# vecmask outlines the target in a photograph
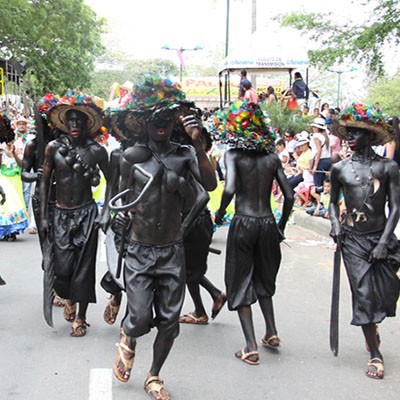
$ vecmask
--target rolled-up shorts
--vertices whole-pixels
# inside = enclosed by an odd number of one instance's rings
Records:
[[[95,220],[98,214],[96,203],[92,202],[73,209],[66,209],[55,207],[54,212],[54,221],[52,229],[54,237],[54,265],[56,278],[54,288],[58,295],[64,298],[77,302],[96,303],[95,284],[95,273],[97,249],[98,237],[98,232],[95,226]]]
[[[225,282],[227,290],[228,306],[230,310],[235,310],[239,307],[253,304],[260,298],[273,296],[276,288],[276,279],[281,260],[280,239],[280,235],[275,220],[273,216],[261,217],[254,217],[236,214],[231,223],[228,234],[225,273]]]
[[[199,283],[207,271],[207,263],[209,248],[212,239],[213,231],[213,225],[209,211],[207,210],[200,215],[193,223],[189,232],[184,239],[186,274],[186,283]]]
[[[128,246],[124,271],[127,299],[127,312],[122,324],[123,329],[126,335],[136,338],[148,333],[154,326],[165,334],[166,338],[175,339],[179,334],[179,317],[183,304],[185,292],[185,262],[183,241],[162,245],[149,245],[131,241]]]

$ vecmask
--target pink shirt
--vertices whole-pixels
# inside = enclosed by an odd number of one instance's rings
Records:
[[[255,92],[254,88],[249,88],[245,93],[245,97],[244,95],[245,100],[251,101],[252,102],[256,104],[258,103],[258,97],[256,91]]]
[[[331,134],[329,136],[329,142],[331,150],[331,156],[332,156],[341,152],[342,147],[341,144],[341,140],[338,136]]]

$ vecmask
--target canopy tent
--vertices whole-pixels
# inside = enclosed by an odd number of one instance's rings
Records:
[[[297,70],[306,70],[306,79],[308,82],[308,68],[309,62],[305,51],[296,47],[296,43],[287,42],[280,47],[281,40],[271,40],[271,37],[267,39],[260,37],[254,37],[247,47],[233,52],[226,57],[219,72],[220,96],[220,107],[231,101],[231,93],[230,88],[231,74],[240,74],[240,70],[246,70],[248,74],[281,74],[287,72],[289,75],[289,86],[292,82],[292,71]]]

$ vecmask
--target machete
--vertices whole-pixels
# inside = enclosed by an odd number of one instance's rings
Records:
[[[340,283],[340,275],[341,253],[340,245],[337,245],[336,251],[334,253],[333,275],[332,294],[331,305],[330,328],[330,347],[332,352],[335,357],[338,355],[339,337],[339,305]]]

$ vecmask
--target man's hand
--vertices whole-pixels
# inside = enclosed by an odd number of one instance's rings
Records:
[[[49,229],[49,222],[47,218],[43,217],[42,216],[40,227],[41,233],[42,231],[42,236],[45,237],[47,236]]]
[[[98,216],[95,221],[95,224],[99,226],[102,230],[105,233],[109,225],[111,217],[110,216],[108,212],[104,212],[99,215]]]
[[[368,262],[372,263],[379,260],[386,259],[387,255],[387,244],[378,243],[375,248],[371,251]]]
[[[197,142],[200,143],[201,141],[201,136],[202,126],[201,122],[196,116],[192,115],[189,115],[185,117],[181,116],[180,119],[184,127],[186,134],[191,138],[193,143]]]
[[[223,219],[225,214],[225,210],[222,210],[220,209],[216,212],[215,217],[215,223],[218,225],[222,225],[223,223]]]
[[[42,178],[43,174],[43,168],[38,168],[37,172],[36,173],[36,180],[37,184],[39,184]]]
[[[343,239],[343,234],[339,225],[339,228],[337,229],[332,228],[330,235],[333,239],[336,244],[337,248],[337,250],[341,251],[341,246]]]
[[[112,229],[115,233],[120,234],[124,231],[123,230],[127,228],[131,220],[131,218],[127,212],[123,212],[122,211],[118,212],[113,220],[112,227]]]

